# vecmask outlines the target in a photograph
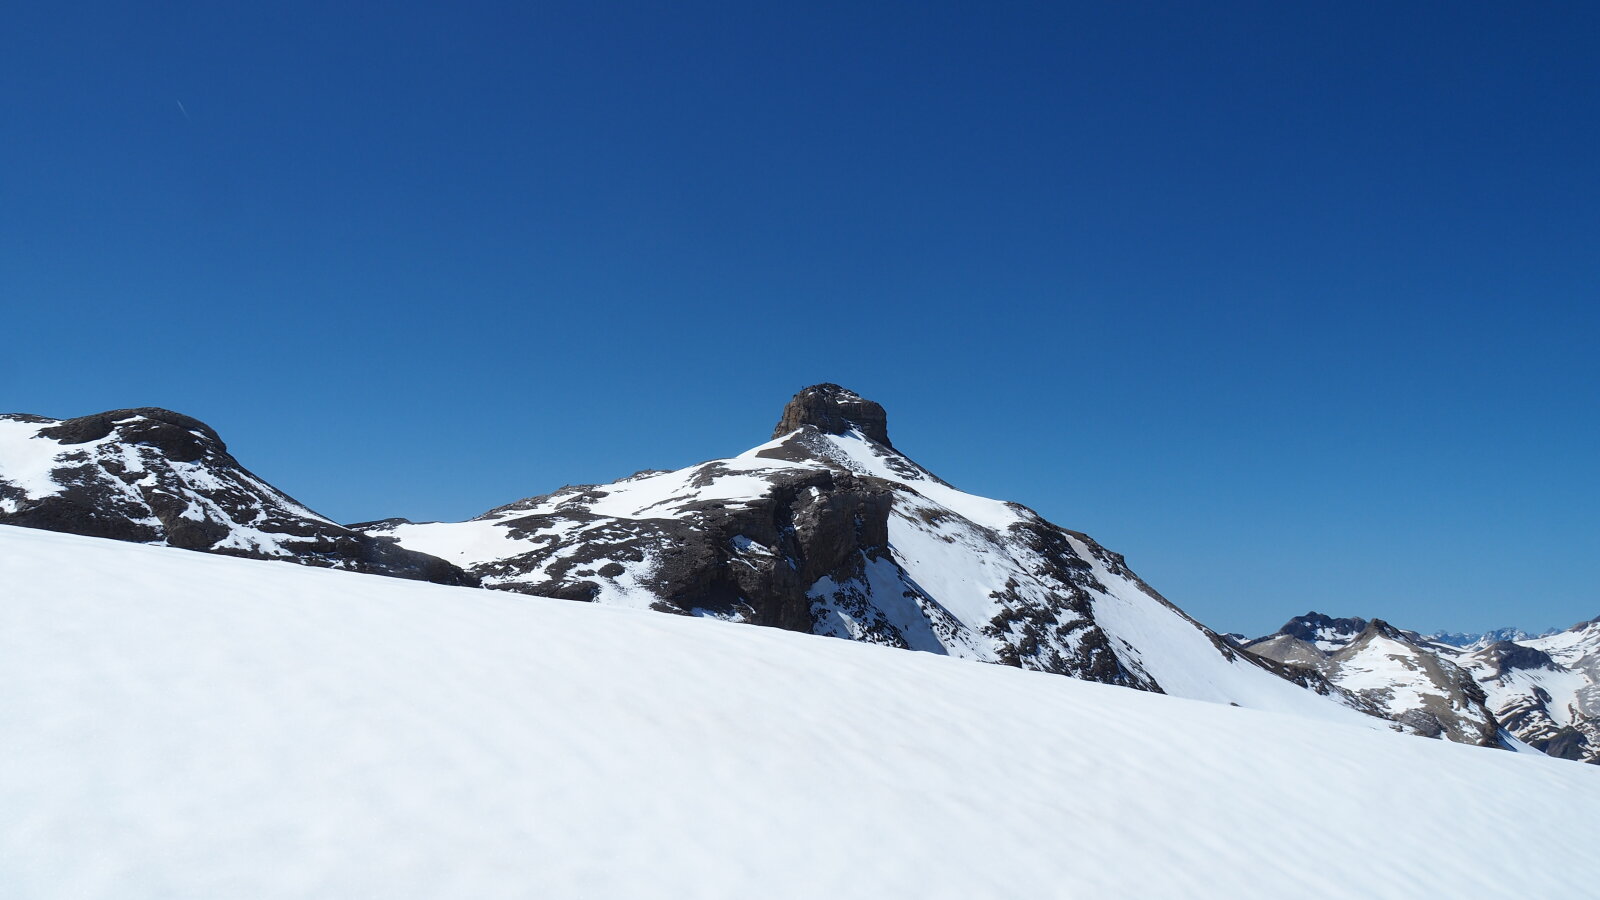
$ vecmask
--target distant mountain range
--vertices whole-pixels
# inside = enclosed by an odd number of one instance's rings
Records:
[[[1537,633],[1511,627],[1505,627],[1482,632],[1449,632],[1439,631],[1424,635],[1428,640],[1468,649],[1477,649],[1499,641],[1523,641],[1534,638],[1552,636],[1560,630],[1552,628]]]
[[[1483,745],[1493,744],[1500,728],[1549,755],[1600,763],[1600,620],[1580,623],[1564,631],[1510,640],[1493,631],[1456,644],[1400,629],[1378,619],[1332,618],[1314,612],[1292,619],[1275,634],[1242,643],[1246,651],[1298,668],[1314,670],[1340,689],[1370,702],[1378,712],[1412,733]]]
[[[161,408],[126,409],[66,420],[19,414],[0,416],[0,523],[218,553],[748,623],[1030,669],[1153,692],[1359,723],[1375,721],[1418,735],[1600,762],[1600,623],[1535,637],[1519,632],[1424,636],[1375,620],[1301,616],[1261,639],[1220,635],[1179,610],[1089,535],[1054,525],[1022,505],[965,494],[919,465],[890,443],[884,408],[834,384],[806,387],[786,405],[770,440],[737,455],[673,471],[645,471],[609,484],[577,486],[509,503],[463,523],[413,522],[401,518],[342,526],[319,515],[244,469],[212,428]]]

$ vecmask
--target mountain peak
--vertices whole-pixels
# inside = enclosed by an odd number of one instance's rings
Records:
[[[1322,640],[1354,638],[1368,628],[1370,622],[1359,617],[1335,618],[1312,610],[1304,615],[1292,618],[1277,632],[1313,643]]]
[[[1373,618],[1368,623],[1362,634],[1369,632],[1393,640],[1412,642],[1413,634],[1409,634],[1384,620],[1379,618]]]
[[[808,424],[827,434],[843,434],[854,428],[869,440],[893,449],[887,433],[886,414],[882,406],[836,384],[823,383],[804,388],[793,397],[786,406],[773,434],[774,439]]]
[[[1474,656],[1488,665],[1497,678],[1511,671],[1544,669],[1554,671],[1559,668],[1550,655],[1541,650],[1506,640],[1502,640],[1491,643],[1475,652]]]
[[[215,430],[197,419],[159,407],[143,407],[114,410],[63,420],[41,430],[40,434],[68,446],[101,440],[116,431],[120,439],[130,444],[142,444],[156,447],[169,459],[184,462],[196,462],[206,457],[208,453],[226,454],[227,447]]]

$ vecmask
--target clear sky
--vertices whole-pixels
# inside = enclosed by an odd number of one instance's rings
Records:
[[[1600,333],[1600,3],[1532,3],[548,4],[11,4],[0,22],[0,305],[0,409],[67,417],[123,406],[163,405],[207,420],[260,475],[338,520],[463,518],[532,493],[736,453],[765,439],[787,397],[804,384],[834,380],[886,404],[896,445],[962,488],[1024,502],[1118,550],[1169,598],[1215,628],[1261,633],[1310,608],[1424,629],[1564,625],[1600,614],[1597,337]]]

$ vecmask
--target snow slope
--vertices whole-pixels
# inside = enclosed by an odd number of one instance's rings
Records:
[[[1600,864],[1591,847],[1600,776],[1594,767],[1136,691],[940,656],[655,614],[0,526],[0,883],[7,898],[422,897],[1284,897],[1594,896]],[[1182,742],[1147,739],[1165,730],[1184,734]]]

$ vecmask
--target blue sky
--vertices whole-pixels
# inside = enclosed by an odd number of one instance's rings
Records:
[[[463,518],[528,494],[731,454],[765,439],[786,397],[807,383],[835,380],[886,404],[896,445],[964,489],[1024,502],[1118,550],[1169,598],[1215,627],[1258,633],[1310,608],[1426,629],[1562,625],[1600,614],[1595,339],[1600,332],[1600,78],[1593,64],[1600,14],[1595,4],[660,4],[355,5],[283,4],[36,5],[7,11],[0,33],[0,296],[10,334],[0,358],[0,408],[65,417],[123,406],[164,405],[210,421],[252,469],[335,519]]]

